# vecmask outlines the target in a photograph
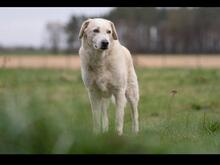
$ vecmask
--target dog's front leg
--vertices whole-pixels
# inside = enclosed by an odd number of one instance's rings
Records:
[[[102,129],[103,133],[106,132],[108,132],[109,127],[108,114],[107,110],[109,103],[109,99],[105,98],[104,98],[102,100]]]
[[[93,130],[95,134],[96,134],[100,133],[101,129],[101,108],[102,104],[101,101],[102,101],[100,97],[96,92],[92,90],[88,90],[89,97],[92,111],[93,123]]]
[[[123,89],[119,90],[115,95],[116,103],[116,130],[118,134],[118,135],[122,135],[123,133],[124,116],[124,110],[126,102],[125,91],[126,90],[121,90]]]

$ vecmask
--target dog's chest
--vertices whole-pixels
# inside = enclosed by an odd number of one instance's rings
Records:
[[[87,70],[87,83],[89,87],[99,90],[101,92],[106,95],[110,94],[110,90],[111,92],[115,85],[115,84],[111,70],[108,65],[96,66],[94,66],[88,65]]]

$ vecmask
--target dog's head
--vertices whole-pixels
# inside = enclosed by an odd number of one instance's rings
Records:
[[[91,46],[93,49],[104,50],[108,49],[111,45],[113,40],[117,40],[118,38],[116,30],[114,25],[111,21],[104,19],[98,18],[94,18],[96,19],[89,19],[83,22],[82,26],[79,33],[79,37],[80,39],[84,37],[86,40],[89,46]]]

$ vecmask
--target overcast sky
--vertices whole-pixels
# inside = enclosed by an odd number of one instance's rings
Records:
[[[71,15],[99,16],[109,11],[113,8],[105,7],[67,7],[63,8],[63,7],[54,8],[50,7],[51,8],[44,7],[42,8],[38,7],[26,8],[28,7],[22,8],[9,8],[3,7],[5,8],[0,8],[0,45],[7,46],[12,46],[16,45],[21,46],[41,46],[45,33],[45,26],[47,22],[58,21],[62,23],[66,23],[69,19]]]

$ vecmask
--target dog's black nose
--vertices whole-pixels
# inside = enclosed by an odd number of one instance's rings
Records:
[[[101,49],[107,49],[109,44],[110,43],[106,40],[102,40],[104,41],[101,41]]]

